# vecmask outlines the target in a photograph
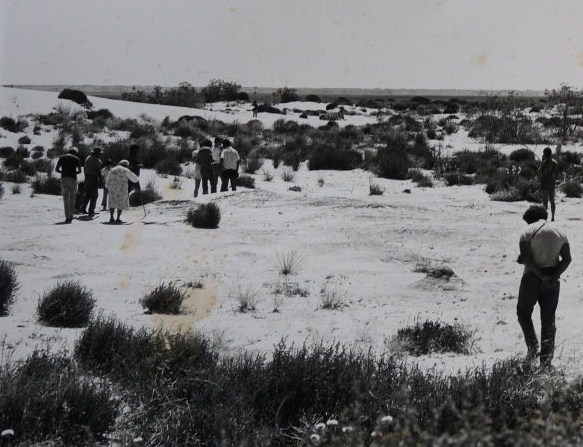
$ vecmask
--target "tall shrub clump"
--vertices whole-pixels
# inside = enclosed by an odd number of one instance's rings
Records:
[[[210,202],[212,203],[202,204],[195,209],[191,209],[187,212],[186,221],[192,226],[196,228],[200,228],[213,229],[218,228],[221,217],[220,210],[217,204]]]
[[[59,283],[54,287],[45,293],[38,303],[37,312],[39,321],[50,326],[65,327],[83,327],[90,321],[93,311],[95,300],[91,291],[79,283],[74,281],[65,281]]]
[[[11,307],[15,300],[15,295],[19,287],[19,282],[15,271],[13,267],[9,262],[0,259],[0,316],[7,315]]]

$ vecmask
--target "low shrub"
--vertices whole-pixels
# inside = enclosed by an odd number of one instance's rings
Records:
[[[16,298],[16,293],[20,286],[15,270],[12,265],[12,264],[4,260],[0,260],[0,316],[4,316],[7,315]]]
[[[30,137],[26,136],[23,136],[18,139],[18,143],[23,145],[32,143]]]
[[[247,158],[245,165],[245,173],[249,174],[253,174],[257,172],[263,165],[263,161],[259,158]]]
[[[291,251],[278,253],[276,256],[279,266],[279,273],[285,276],[298,274],[302,266],[304,261],[304,257],[299,255],[296,250],[289,250]]]
[[[570,179],[561,184],[560,189],[564,193],[566,197],[573,198],[581,198],[583,195],[583,187],[580,181],[574,179]]]
[[[242,174],[244,175],[239,175],[236,180],[236,185],[251,189],[255,189],[255,178],[249,175],[246,175]]]
[[[511,152],[509,156],[508,155],[509,160],[513,161],[518,163],[526,161],[534,161],[535,159],[535,155],[533,151],[529,149],[525,148],[521,148]]]
[[[182,304],[186,297],[185,293],[171,283],[169,284],[162,284],[158,286],[151,292],[142,298],[140,302],[143,308],[147,309],[147,313],[170,314],[180,314]]]
[[[91,291],[79,283],[74,281],[64,281],[59,283],[44,294],[39,300],[37,308],[38,321],[50,326],[65,327],[81,327],[86,325],[90,321],[93,311],[95,300]]]
[[[450,352],[464,354],[471,352],[473,333],[459,323],[453,325],[437,321],[428,320],[422,323],[418,321],[414,326],[401,329],[398,330],[396,340],[400,348],[411,354],[416,356],[425,355],[432,353],[443,353]]]
[[[472,185],[474,181],[472,177],[456,172],[449,172],[444,175],[444,179],[447,186],[466,185]]]
[[[100,119],[106,120],[114,117],[114,116],[111,111],[105,108],[104,108],[93,111],[88,111],[87,114],[87,118],[91,120]]]
[[[38,158],[33,161],[34,166],[38,172],[43,172],[48,174],[52,173],[53,169],[53,165],[51,161],[52,160]],[[40,154],[37,152],[33,152],[33,156],[36,154]]]
[[[0,367],[0,429],[11,429],[14,434],[10,440],[2,433],[0,445],[67,445],[71,446],[94,445],[96,441],[103,441],[106,433],[113,428],[118,413],[117,402],[112,397],[112,392],[103,380],[88,380],[74,365],[69,359],[59,356],[51,356],[47,353],[36,351],[22,363],[15,363]]]
[[[416,184],[420,187],[429,187],[429,188],[433,187],[433,182],[430,176],[426,175],[421,171],[417,169],[410,169],[408,173],[408,177]]]
[[[43,194],[54,195],[58,196],[62,194],[61,189],[61,183],[59,179],[55,177],[51,176],[42,176],[39,175],[31,182],[31,186],[34,193],[39,194]]]
[[[334,170],[351,170],[360,167],[362,164],[362,155],[357,151],[349,149],[342,149],[324,145],[316,147],[310,154],[308,164],[309,170],[321,170],[325,169]]]
[[[172,157],[168,157],[157,162],[155,168],[158,174],[175,175],[182,175],[182,168],[180,164],[176,159]]]
[[[138,190],[140,191],[133,190],[129,196],[130,206],[133,207],[140,206],[160,200],[162,197],[155,185],[156,184],[152,181],[147,184],[145,188]]]
[[[28,176],[35,176],[37,173],[36,164],[30,161],[24,160],[20,163],[20,165],[19,170]]]
[[[218,228],[221,217],[220,209],[215,203],[212,202],[200,205],[195,209],[191,209],[187,212],[186,221],[187,223],[196,228],[200,228],[213,229]]]
[[[258,300],[258,291],[251,286],[245,288],[239,287],[234,297],[234,298],[237,303],[236,311],[243,313],[255,311],[257,306]]]
[[[15,152],[11,153],[4,159],[3,166],[8,169],[16,169],[19,167],[23,160],[23,158],[20,154],[15,151]]]
[[[5,147],[1,147],[0,150],[0,158],[7,158],[7,157],[15,152],[15,149],[11,147],[7,146]]]
[[[377,167],[379,176],[385,178],[398,180],[402,180],[406,179],[408,171],[410,167],[410,163],[407,152],[401,148],[397,147],[385,147],[378,151],[373,164]]]
[[[28,179],[27,175],[19,169],[11,171],[0,171],[0,180],[8,182],[16,183],[20,184],[25,183],[29,180]]]
[[[12,193],[15,194],[20,194],[21,192],[21,188],[20,184],[14,184],[12,188]]]
[[[384,194],[384,189],[379,185],[375,183],[371,182],[369,184],[369,195],[374,196],[379,196]]]
[[[0,118],[0,128],[13,133],[17,133],[23,131],[28,125],[27,121],[19,120],[17,121],[10,117],[5,116]]]
[[[284,168],[281,173],[281,177],[284,182],[291,182],[293,181],[295,177],[295,172],[292,170],[294,169]]]
[[[37,160],[43,157],[43,153],[41,152],[35,151],[31,153],[31,158],[36,161]]]

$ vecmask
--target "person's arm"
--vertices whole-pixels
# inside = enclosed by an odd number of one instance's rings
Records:
[[[79,174],[82,172],[81,163],[79,159],[79,163],[78,161],[76,168],[76,173]]]
[[[560,261],[556,267],[554,276],[558,279],[564,272],[570,264],[572,260],[570,250],[569,242],[565,242],[561,248],[560,253]]]
[[[137,183],[139,187],[139,179],[131,170],[127,169],[125,169],[126,176],[130,182],[131,181],[133,183]]]
[[[55,169],[55,172],[60,173],[62,173],[62,166],[60,158],[57,162]]]

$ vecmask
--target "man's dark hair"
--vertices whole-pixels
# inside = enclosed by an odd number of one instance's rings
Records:
[[[203,139],[200,143],[200,147],[212,147],[212,142],[208,139]]]
[[[545,149],[544,147],[543,154],[544,156],[551,157],[552,155],[552,151],[550,147],[546,147]]]
[[[224,139],[222,143],[222,147],[225,148],[227,148],[231,146],[231,144],[230,140],[226,139]]]
[[[532,205],[527,209],[523,215],[523,219],[527,224],[531,224],[540,220],[546,220],[548,217],[548,212],[543,206],[539,205]]]

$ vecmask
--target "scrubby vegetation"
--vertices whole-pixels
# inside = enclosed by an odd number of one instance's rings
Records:
[[[200,228],[213,229],[218,228],[221,217],[220,209],[215,203],[212,202],[200,205],[195,209],[191,209],[187,212],[186,221],[187,223],[196,228]]]
[[[50,326],[65,327],[83,327],[89,322],[92,316],[95,300],[91,291],[81,284],[75,281],[64,281],[59,283],[46,292],[39,300],[37,308],[38,321]]]
[[[59,179],[55,177],[51,176],[42,176],[38,175],[31,183],[31,186],[34,193],[38,194],[61,195],[61,184]]]
[[[0,260],[0,316],[4,316],[8,314],[16,298],[16,293],[20,286],[16,272],[12,264],[4,260]]]
[[[469,330],[458,323],[452,325],[438,321],[428,320],[422,323],[418,321],[414,326],[401,329],[399,329],[395,340],[399,348],[417,356],[433,353],[441,353],[450,352],[464,354],[468,354],[472,347],[472,341],[473,333]]]
[[[186,297],[185,293],[176,286],[170,283],[171,284],[162,284],[156,287],[153,291],[149,293],[141,299],[140,303],[149,313],[170,314],[180,314],[182,303]]]

